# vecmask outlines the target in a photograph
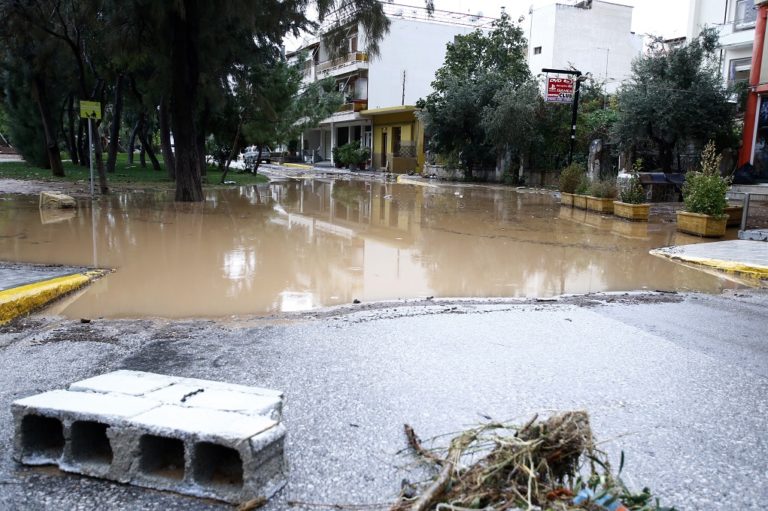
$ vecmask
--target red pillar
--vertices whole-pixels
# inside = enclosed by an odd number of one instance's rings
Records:
[[[756,90],[760,82],[760,78],[766,27],[766,17],[768,14],[768,4],[764,4],[759,6],[755,29],[755,35],[753,46],[752,60],[749,81],[749,89],[744,117],[743,141],[739,156],[739,166],[750,162],[753,149],[756,118],[758,103],[758,94]]]

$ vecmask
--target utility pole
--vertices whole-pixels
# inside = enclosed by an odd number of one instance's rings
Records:
[[[580,88],[580,84],[582,80],[582,75],[581,71],[575,70],[562,70],[545,68],[541,71],[545,73],[564,74],[575,76],[575,80],[573,96],[571,101],[572,105],[571,125],[570,136],[570,146],[568,160],[568,166],[572,163],[573,154],[575,142],[576,126]]]

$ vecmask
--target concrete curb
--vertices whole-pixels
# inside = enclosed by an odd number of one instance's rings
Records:
[[[15,318],[29,313],[44,306],[50,302],[85,285],[107,273],[105,270],[95,270],[82,273],[71,274],[0,291],[0,325],[7,323]]]
[[[764,280],[768,279],[768,267],[743,262],[701,257],[678,253],[673,252],[667,248],[650,250],[651,255],[700,266],[703,266],[728,273],[748,277],[753,279]]]

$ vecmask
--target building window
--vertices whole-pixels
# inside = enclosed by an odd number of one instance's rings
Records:
[[[541,54],[542,50],[542,47],[540,46],[534,48],[534,54],[537,55]]]
[[[742,82],[747,82],[749,78],[751,67],[751,58],[743,58],[739,59],[734,59],[730,60],[729,67],[728,81],[730,85],[733,85]]]
[[[734,30],[743,30],[751,28],[755,26],[757,14],[757,9],[754,3],[754,0],[737,0],[735,6],[734,21]]]

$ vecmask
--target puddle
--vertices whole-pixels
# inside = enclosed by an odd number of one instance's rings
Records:
[[[350,302],[422,297],[544,297],[568,293],[637,290],[693,290],[713,293],[738,284],[649,255],[652,248],[700,241],[676,232],[672,223],[635,224],[561,206],[551,196],[483,186],[433,187],[361,181],[301,180],[209,192],[202,204],[177,204],[163,192],[114,195],[97,203],[92,211],[83,201],[75,214],[40,216],[36,197],[10,196],[0,202],[0,260],[112,267],[118,270],[62,306],[60,312],[69,317],[211,317],[302,310]]]

